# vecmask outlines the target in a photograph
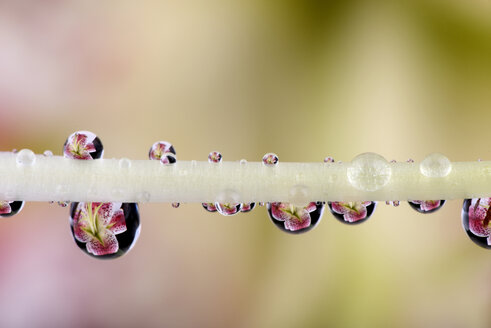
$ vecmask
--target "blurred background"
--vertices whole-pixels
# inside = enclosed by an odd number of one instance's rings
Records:
[[[146,159],[149,147],[157,140],[171,140],[181,160],[205,160],[211,150],[221,150],[225,160],[257,161],[269,151],[277,153],[282,161],[322,161],[326,155],[345,162],[362,152],[375,151],[388,159],[421,161],[428,153],[439,151],[454,161],[491,160],[491,150],[486,146],[491,112],[491,3],[485,0],[341,1],[259,1],[182,0],[178,1],[64,1],[0,0],[0,150],[30,148],[39,154],[48,149],[59,155],[66,137],[77,129],[94,131],[105,145],[105,157]],[[380,203],[370,221],[353,227],[341,224],[327,211],[318,227],[303,235],[285,235],[268,220],[265,208],[256,208],[252,213],[226,217],[205,212],[200,204],[184,204],[176,210],[168,204],[141,204],[142,234],[132,252],[114,261],[99,261],[84,254],[73,242],[68,225],[68,209],[44,203],[28,203],[18,216],[0,221],[0,327],[392,327],[491,327],[491,287],[485,282],[491,273],[490,253],[471,243],[461,225],[461,200],[451,200],[436,214],[421,215],[402,202],[398,208]]]

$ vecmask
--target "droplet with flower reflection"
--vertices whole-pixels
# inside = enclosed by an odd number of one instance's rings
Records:
[[[240,212],[242,207],[242,203],[218,203],[218,202],[214,204],[217,211],[217,212],[225,216],[231,216],[236,214]]]
[[[317,226],[321,219],[324,211],[325,203],[323,202],[310,202],[304,206],[283,202],[274,202],[270,203],[266,203],[268,214],[271,220],[280,230],[294,234],[303,233],[311,230]]]
[[[94,133],[87,131],[78,131],[71,134],[67,139],[64,144],[63,149],[63,157],[80,160],[88,160],[99,159],[103,157],[103,146],[100,140]]]
[[[208,162],[211,163],[220,163],[222,160],[222,154],[220,152],[214,151],[212,152],[210,152],[208,156]]]
[[[362,202],[329,202],[328,206],[331,212],[336,219],[343,223],[350,224],[359,224],[369,219],[372,215],[376,207],[377,202],[367,201]]]
[[[279,161],[279,159],[277,155],[273,153],[268,153],[264,155],[262,161],[264,165],[272,167],[277,165]]]
[[[239,210],[243,213],[246,213],[251,211],[255,208],[256,204],[254,203],[242,203],[241,210]]]
[[[217,210],[216,205],[215,207],[215,203],[202,203],[203,208],[207,211],[210,212],[216,212]]]
[[[23,201],[0,201],[0,217],[5,218],[13,216],[18,213],[23,209],[25,202]]]
[[[148,155],[150,160],[161,160],[162,157],[167,153],[171,153],[175,155],[176,155],[176,152],[172,144],[166,141],[160,141],[156,142],[151,146],[149,151],[149,155]]]
[[[140,220],[138,206],[136,203],[116,203],[76,202],[71,204],[70,211],[70,223],[72,235],[78,247],[89,255],[101,259],[117,258],[127,253],[134,245],[140,233]]]
[[[424,201],[416,200],[409,200],[408,203],[412,209],[413,209],[420,213],[427,214],[432,213],[438,210],[444,206],[445,202],[445,200],[428,200]]]
[[[462,222],[464,230],[466,231],[470,239],[477,245],[487,249],[491,249],[491,198],[475,198],[471,199],[465,199],[463,203],[462,216]]]

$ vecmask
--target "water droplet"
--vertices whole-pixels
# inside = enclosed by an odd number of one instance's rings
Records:
[[[487,249],[491,249],[491,229],[490,225],[491,221],[491,198],[476,198],[472,199],[465,199],[463,203],[462,216],[462,221],[463,227],[471,240],[477,245]]]
[[[419,165],[420,171],[424,176],[429,177],[434,177],[434,178],[447,176],[452,170],[452,165],[449,159],[443,155],[439,153],[432,153],[425,158]]]
[[[134,245],[140,233],[140,220],[138,206],[136,203],[80,203],[76,202],[71,204],[70,211],[70,223],[72,235],[77,246],[87,254],[100,259],[117,258],[127,253]]]
[[[265,203],[263,202],[259,202],[259,206],[261,206],[261,207],[265,206]]]
[[[414,163],[414,160],[413,159],[409,159],[408,158],[407,163]]]
[[[176,164],[177,160],[176,156],[172,153],[168,152],[169,153],[165,153],[160,159],[161,164],[168,165]]]
[[[438,210],[444,206],[445,202],[445,200],[429,200],[423,201],[415,200],[411,200],[407,202],[413,209],[420,213],[427,214],[432,213]]]
[[[202,203],[203,208],[207,211],[210,212],[216,212],[217,210],[217,209],[214,203]]]
[[[220,163],[222,160],[222,154],[216,151],[212,151],[214,152],[210,152],[208,156],[208,162],[211,163]]]
[[[278,202],[274,202],[272,203],[266,203],[268,214],[272,222],[281,230],[289,233],[296,234],[306,232],[315,228],[320,221],[326,204],[322,202],[311,202],[302,207],[296,206],[290,203]]]
[[[149,151],[149,159],[152,160],[160,160],[164,154],[169,153],[176,155],[176,152],[172,144],[166,141],[159,141],[154,143],[151,147]]]
[[[103,146],[100,140],[94,133],[87,131],[77,131],[70,135],[65,142],[63,148],[63,156],[67,158],[83,160],[87,160],[98,159],[103,157]]]
[[[63,208],[68,206],[70,203],[70,201],[58,201],[57,203],[60,207],[64,207]]]
[[[118,163],[120,169],[129,169],[131,166],[131,160],[127,158],[121,158]]]
[[[246,165],[247,164],[247,160],[245,159],[241,159],[240,161],[240,165]]]
[[[264,155],[262,161],[264,165],[271,167],[273,167],[277,165],[279,161],[279,159],[277,155],[273,153],[268,153]]]
[[[398,207],[400,205],[400,201],[396,200],[392,202],[392,203],[394,207]]]
[[[174,208],[179,208],[180,204],[181,203],[175,202],[174,202],[170,205]]]
[[[329,202],[328,205],[329,208],[334,217],[339,221],[346,224],[359,224],[369,219],[372,215],[376,207],[377,202],[368,201],[364,202]]]
[[[298,207],[304,207],[311,203],[309,199],[309,190],[307,186],[303,185],[294,185],[289,191],[289,203],[290,203]]]
[[[34,164],[36,159],[36,157],[33,151],[28,149],[21,149],[16,155],[16,162],[18,165],[29,166]]]
[[[255,203],[242,203],[241,209],[240,211],[244,213],[246,213],[252,211],[255,207]]]
[[[392,172],[391,168],[387,161],[380,155],[373,153],[365,153],[357,156],[353,159],[347,170],[347,176],[351,185],[357,189],[367,191],[375,191],[380,189],[389,183]]]
[[[197,164],[197,161],[196,160],[192,160],[191,163],[194,168]]]
[[[327,156],[329,157],[325,157],[324,159],[324,163],[334,163],[335,161],[333,157]]]
[[[143,191],[144,192],[139,192],[137,195],[137,200],[138,198],[139,202],[149,202],[151,198],[151,196],[149,192]]]
[[[225,216],[229,216],[234,215],[240,212],[241,210],[242,204],[240,203],[220,203],[216,202],[215,205],[217,212]]]
[[[0,217],[5,218],[13,216],[18,213],[22,210],[26,202],[22,201],[0,201]]]
[[[51,157],[53,156],[53,152],[49,150],[47,150],[43,152],[43,155],[46,157]]]

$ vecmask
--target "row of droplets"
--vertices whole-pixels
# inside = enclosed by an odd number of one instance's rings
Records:
[[[64,208],[70,204],[70,214],[69,219],[71,232],[76,245],[87,254],[99,259],[115,258],[127,253],[134,245],[140,233],[140,220],[138,203],[130,203],[70,202],[66,201],[57,203]],[[259,207],[266,205],[268,216],[276,226],[283,231],[296,234],[306,232],[316,227],[323,215],[326,202],[313,201],[305,204],[296,204],[285,202],[258,203]],[[465,199],[462,214],[463,225],[471,240],[482,247],[491,248],[491,198]],[[69,136],[63,145],[63,157],[77,160],[93,160],[102,158],[104,152],[102,142],[94,133],[87,131],[77,131]],[[368,153],[357,156],[352,162],[348,176],[353,185],[362,189],[368,188],[356,177],[369,171],[380,179],[370,188],[378,188],[386,184],[390,176],[387,161],[377,154]],[[378,202],[370,201],[359,202],[327,202],[327,206],[335,218],[346,224],[357,224],[367,221],[373,214]],[[440,177],[448,175],[451,169],[451,163],[442,155],[436,154],[428,156],[420,165],[420,170],[425,176]],[[226,216],[250,212],[256,207],[256,203],[232,203],[210,202],[201,204],[206,211],[219,213]],[[171,143],[164,141],[158,141],[151,146],[148,155],[150,160],[158,160],[164,165],[171,165],[177,162],[176,151]],[[412,200],[407,203],[419,213],[432,213],[443,207],[445,200]],[[20,212],[24,205],[24,201],[0,201],[0,217],[8,217]],[[24,150],[17,153],[17,162],[21,164],[32,163],[36,159],[31,151]],[[265,166],[273,168],[279,164],[279,157],[273,153],[264,154],[262,161]],[[214,151],[207,156],[210,163],[219,164],[223,157],[220,152]],[[335,163],[333,157],[327,157],[323,160],[326,164]],[[398,206],[400,201],[394,200],[386,203]],[[44,156],[53,156],[52,152],[46,151]],[[180,203],[171,203],[174,208],[179,207]],[[245,164],[247,160],[241,160],[240,164]],[[408,159],[409,164],[415,162]]]

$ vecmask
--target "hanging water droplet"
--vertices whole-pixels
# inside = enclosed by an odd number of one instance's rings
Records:
[[[347,176],[351,185],[357,189],[365,191],[375,191],[380,189],[389,183],[392,172],[390,165],[382,156],[374,153],[366,153],[355,156],[347,170]]]
[[[25,166],[29,166],[34,164],[36,159],[36,157],[33,151],[28,149],[21,149],[16,155],[16,162],[18,165]]]
[[[60,207],[64,207],[63,208],[68,206],[70,203],[70,201],[58,201],[57,203]]]
[[[174,202],[170,205],[174,208],[179,208],[180,204],[181,203],[175,202]]]
[[[449,159],[443,155],[438,153],[432,153],[425,158],[419,165],[420,171],[424,176],[432,178],[445,177],[450,173],[452,169],[452,165]]]
[[[491,249],[491,198],[474,198],[472,199],[465,199],[463,203],[462,216],[462,221],[463,227],[471,240],[477,245],[487,249]]]
[[[242,203],[241,209],[240,211],[244,213],[245,213],[249,212],[253,210],[256,204],[254,203]]]
[[[20,212],[23,208],[26,202],[22,201],[0,201],[0,217],[4,218],[13,216]]]
[[[264,155],[262,161],[264,165],[268,166],[273,167],[277,165],[279,161],[279,159],[277,155],[273,153],[268,153]]]
[[[242,204],[240,203],[220,203],[216,202],[215,205],[217,212],[225,216],[231,216],[236,214],[240,212],[241,210]]]
[[[177,160],[176,156],[172,153],[168,152],[169,153],[165,153],[160,159],[161,164],[168,165],[176,164]]]
[[[46,157],[51,157],[53,156],[53,152],[49,150],[47,150],[43,152],[43,155]]]
[[[160,160],[164,154],[169,153],[176,155],[176,152],[172,144],[166,141],[159,141],[154,143],[151,147],[149,151],[149,159],[152,160]]]
[[[208,162],[211,163],[220,163],[222,160],[222,154],[220,152],[214,151],[212,152],[210,152],[208,156]]]
[[[372,215],[378,202],[366,201],[364,202],[329,202],[328,205],[329,208],[334,217],[339,221],[346,224],[359,224],[369,219]]]
[[[424,201],[414,200],[409,200],[408,203],[412,209],[413,209],[420,213],[427,214],[432,213],[438,210],[444,206],[445,202],[445,200],[428,200]]]
[[[120,169],[129,169],[131,166],[131,160],[127,158],[121,158],[118,163]]]
[[[217,209],[214,203],[202,203],[203,208],[207,211],[210,212],[216,212],[217,210]]]
[[[396,200],[392,202],[392,203],[394,207],[398,207],[400,205],[400,201]]]
[[[311,230],[317,226],[321,219],[324,211],[325,203],[321,202],[311,202],[302,208],[289,203],[281,202],[275,202],[271,203],[266,203],[268,214],[272,222],[281,230],[289,233],[296,234],[306,232]]]
[[[70,225],[73,238],[79,248],[89,255],[101,259],[116,258],[121,256],[128,252],[134,245],[140,233],[140,220],[138,206],[136,203],[82,203],[72,203],[70,210]]]
[[[103,146],[100,140],[94,133],[87,131],[77,131],[70,135],[65,142],[63,148],[63,156],[67,158],[85,160],[99,159],[103,157]]]
[[[327,156],[329,157],[325,157],[324,159],[324,163],[334,163],[335,161],[333,157]]]

